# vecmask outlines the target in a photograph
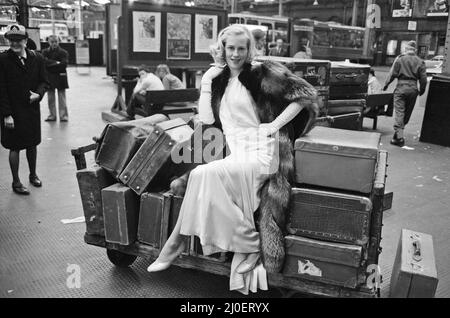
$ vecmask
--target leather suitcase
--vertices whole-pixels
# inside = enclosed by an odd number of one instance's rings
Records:
[[[347,85],[349,86],[330,86],[329,92],[331,101],[332,100],[355,99],[366,99],[368,95],[367,93],[368,91],[368,87],[367,85],[363,85],[353,86]]]
[[[151,130],[149,135],[120,175],[119,180],[128,186],[140,196],[147,188],[153,191],[159,191],[168,189],[171,178],[182,175],[191,168],[191,163],[176,163],[171,159],[178,155],[182,148],[187,149],[189,143],[194,131],[188,126],[184,120],[178,118],[173,120],[167,121],[154,126]]]
[[[314,128],[306,135],[296,140],[294,145],[295,155],[295,174],[296,182],[302,184],[307,184],[363,193],[370,193],[373,187],[381,135],[378,133],[346,130],[323,127],[318,126]]]
[[[365,282],[365,274],[361,267],[362,257],[362,249],[360,246],[322,241],[296,236],[289,235],[285,237],[286,252],[285,263],[283,269],[283,275],[321,282],[329,284],[351,288],[355,288]]]
[[[155,124],[167,120],[166,116],[160,114],[136,120],[112,123],[107,125],[103,131],[98,141],[99,144],[96,151],[95,156],[96,163],[111,173],[113,177],[117,179],[122,171],[151,132]]]
[[[392,273],[390,285],[390,297],[397,298],[434,298],[438,283],[438,279],[434,253],[432,236],[427,234],[412,231],[406,229],[402,229]]]
[[[150,193],[146,192],[141,195],[140,202],[140,206],[138,230],[137,236],[139,242],[144,243],[159,249],[162,247],[167,239],[169,223],[169,216],[171,209],[172,199],[172,195],[168,193]]]
[[[368,79],[370,70],[370,66],[361,64],[337,62],[331,62],[330,79],[330,100],[339,99],[366,99],[368,88]]]
[[[123,245],[129,245],[136,241],[137,235],[137,231],[139,216],[139,197],[129,188],[119,183],[117,183],[102,190],[103,207],[103,211],[105,227],[105,238],[107,242],[120,244]]]
[[[273,60],[278,62],[286,66],[291,72],[300,77],[306,80],[307,82],[316,87],[322,86],[323,87],[328,87],[330,84],[330,71],[331,65],[330,61],[326,60],[309,60],[293,58],[289,57],[267,56],[258,56],[255,60],[262,62],[268,60]]]
[[[319,190],[303,188],[293,188],[291,195],[291,203],[288,220],[287,229],[290,234],[328,241],[347,243],[363,246],[367,244],[369,240],[370,221],[372,208],[372,203],[370,199],[366,197],[347,194],[343,193]]]
[[[355,113],[355,116],[343,117],[337,117],[330,125],[331,128],[347,129],[352,130],[362,130],[363,115],[363,111],[365,107],[366,103],[366,99],[351,99],[347,100],[328,100],[328,116],[334,116],[346,114]]]
[[[336,62],[331,62],[330,77],[330,86],[365,86],[367,87],[370,69],[370,65],[358,64],[354,63]]]
[[[84,214],[86,222],[86,233],[92,235],[105,236],[103,215],[103,204],[101,192],[102,189],[111,185],[116,182],[106,170],[98,166],[93,167],[80,170],[76,172],[81,197]]]

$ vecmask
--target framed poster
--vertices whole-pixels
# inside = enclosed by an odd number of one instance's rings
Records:
[[[429,16],[448,16],[449,12],[449,1],[447,0],[428,0],[428,5],[426,9],[426,15]]]
[[[191,43],[191,15],[187,14],[167,13],[167,59],[190,59]]]
[[[161,43],[161,12],[156,12],[133,11],[132,19],[133,33],[133,52],[160,52]]]
[[[411,17],[412,15],[412,9],[413,1],[411,0],[394,0],[392,6],[392,17]]]
[[[205,15],[195,14],[195,53],[210,53],[210,46],[215,44],[217,42],[218,24],[218,17],[215,15]]]

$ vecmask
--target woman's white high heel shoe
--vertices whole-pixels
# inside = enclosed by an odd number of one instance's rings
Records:
[[[161,262],[157,260],[150,265],[147,269],[148,272],[156,272],[165,270],[170,267],[171,263],[172,262]]]

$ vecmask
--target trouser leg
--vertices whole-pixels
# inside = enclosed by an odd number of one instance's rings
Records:
[[[404,125],[407,125],[409,121],[416,103],[418,93],[417,91],[409,93],[406,97],[405,106],[405,110]]]
[[[132,94],[132,95],[126,109],[126,113],[127,113],[129,117],[134,118],[135,114],[136,100],[136,94]]]
[[[32,176],[36,176],[36,170],[37,152],[37,148],[35,145],[34,147],[30,147],[26,149],[26,155],[28,163],[30,174]]]
[[[65,89],[64,89],[59,90],[58,88],[58,99],[59,115],[61,119],[69,117],[68,116],[68,112],[66,102],[66,98]]]
[[[400,139],[403,138],[404,123],[405,111],[405,100],[403,94],[400,92],[394,92],[394,129],[396,138]]]
[[[55,93],[55,89],[50,89],[47,91],[48,103],[50,115],[52,117],[56,117],[56,107],[55,103],[56,103]]]
[[[10,150],[9,157],[9,162],[12,175],[13,179],[13,183],[16,184],[20,183],[19,172],[19,163],[20,155],[19,157],[20,151]]]

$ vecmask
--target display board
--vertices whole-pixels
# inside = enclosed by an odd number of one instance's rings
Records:
[[[120,37],[124,41],[119,41],[122,66],[126,67],[137,66],[141,64],[146,64],[152,67],[163,63],[172,68],[195,70],[206,69],[213,60],[209,53],[209,46],[216,43],[218,32],[227,25],[227,12],[222,10],[193,7],[169,6],[123,0],[121,8],[123,27],[119,29]]]
[[[88,65],[90,64],[90,60],[89,55],[90,57],[89,50],[89,41],[87,40],[76,40],[75,43],[75,48],[76,64],[79,65]]]

